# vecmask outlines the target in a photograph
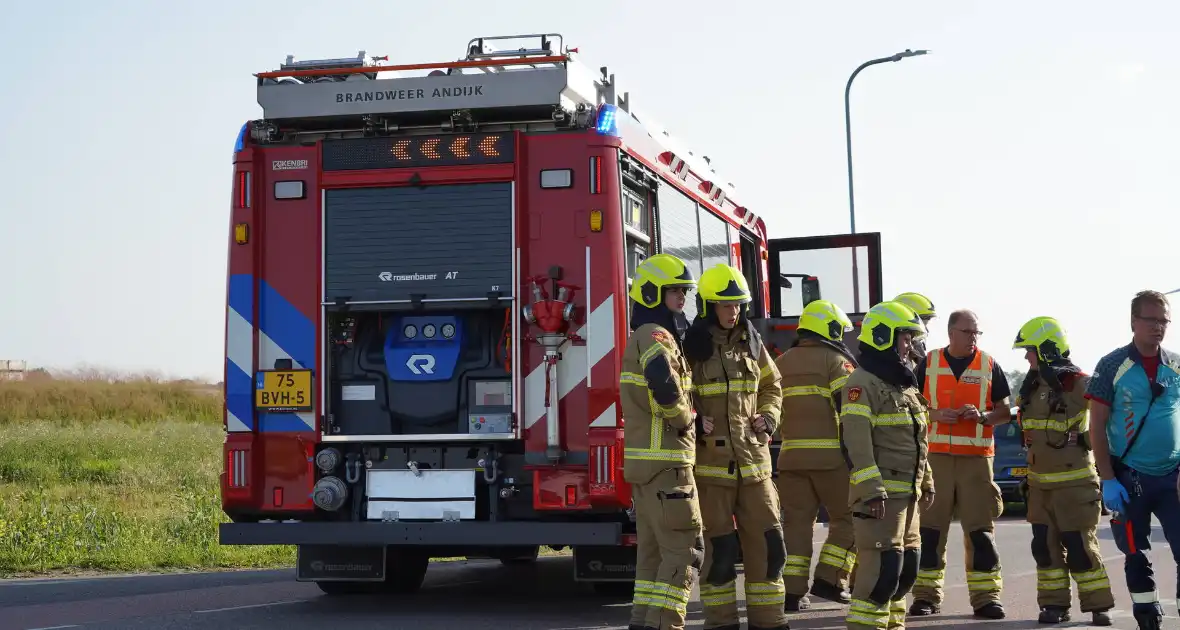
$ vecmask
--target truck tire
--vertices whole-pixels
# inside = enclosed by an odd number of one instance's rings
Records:
[[[398,547],[390,546],[387,553],[386,572],[385,581],[381,590],[386,593],[405,594],[417,592],[422,584],[430,562],[430,556],[423,551],[412,547]]]

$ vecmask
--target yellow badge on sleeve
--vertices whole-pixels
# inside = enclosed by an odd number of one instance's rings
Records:
[[[848,389],[847,397],[849,402],[855,402],[860,398],[862,391],[860,387],[853,387]]]

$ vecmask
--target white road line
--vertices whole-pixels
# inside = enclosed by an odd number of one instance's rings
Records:
[[[198,614],[248,609],[292,604],[297,603],[302,603],[309,600],[293,600],[240,606],[220,608],[214,609],[192,611]]]
[[[29,629],[30,630],[60,630],[68,628],[77,628],[82,626],[74,625],[58,625],[60,626],[45,627]]]

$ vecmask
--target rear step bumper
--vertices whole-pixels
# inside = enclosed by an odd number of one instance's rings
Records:
[[[304,545],[313,544],[458,546],[479,545],[499,546],[564,545],[623,545],[622,525],[618,523],[548,523],[515,521],[511,522],[401,523],[367,522],[312,522],[222,523],[219,527],[219,543],[223,545]]]

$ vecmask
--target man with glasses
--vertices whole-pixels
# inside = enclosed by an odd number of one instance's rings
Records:
[[[921,616],[938,613],[944,598],[947,537],[952,519],[957,514],[965,537],[967,589],[975,617],[1000,620],[1006,616],[1001,601],[1002,584],[1000,559],[994,536],[995,522],[1003,510],[1002,493],[994,481],[993,466],[995,451],[992,427],[1010,422],[1009,385],[1000,363],[976,346],[981,333],[976,315],[969,310],[957,310],[948,317],[949,346],[928,352],[915,369],[916,378],[930,407],[929,447],[935,494],[933,502],[920,513],[921,558],[910,615]]]
[[[1170,306],[1166,297],[1157,291],[1141,291],[1131,301],[1132,342],[1100,358],[1087,389],[1094,454],[1099,471],[1103,503],[1112,511],[1111,525],[1117,547],[1126,555],[1124,570],[1133,605],[1132,612],[1141,630],[1158,630],[1162,625],[1163,611],[1149,559],[1151,518],[1158,518],[1175,560],[1180,566],[1180,501],[1177,470],[1180,460],[1180,356],[1161,348],[1170,318]],[[1180,601],[1180,583],[1175,594]]]

